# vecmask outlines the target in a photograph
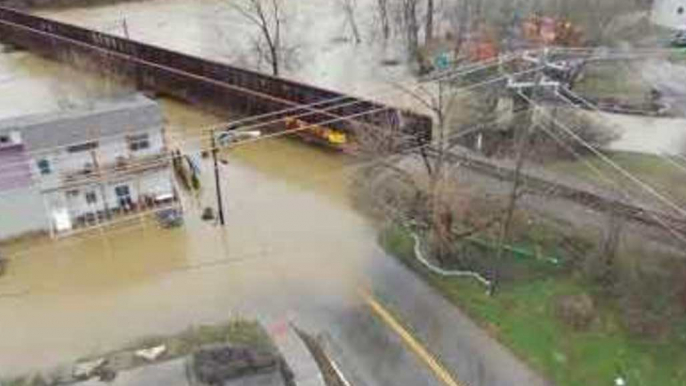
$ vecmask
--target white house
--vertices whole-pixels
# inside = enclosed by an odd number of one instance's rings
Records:
[[[666,28],[676,30],[686,30],[686,0],[655,0],[654,3],[652,13],[652,19],[653,23]]]
[[[163,133],[163,120],[160,108],[154,101],[138,95],[111,102],[97,103],[89,109],[67,111],[44,115],[29,116],[0,121],[0,239],[34,231],[46,230],[54,234],[109,221],[123,215],[166,205],[178,201]]]

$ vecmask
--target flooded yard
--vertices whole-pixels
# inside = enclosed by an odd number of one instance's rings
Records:
[[[185,226],[173,230],[161,229],[153,220],[133,219],[107,230],[53,241],[42,238],[29,239],[1,246],[3,254],[10,259],[6,274],[0,278],[0,374],[10,374],[69,361],[86,354],[102,352],[145,334],[179,331],[192,324],[221,321],[235,314],[267,321],[318,314],[317,306],[334,307],[353,293],[376,247],[376,236],[369,223],[350,207],[347,190],[351,159],[288,139],[275,139],[244,146],[219,154],[227,163],[220,166],[227,222],[224,228],[200,219],[202,208],[216,205],[212,172],[208,161],[203,162],[202,192],[198,195],[184,195]],[[0,72],[6,77],[0,85],[0,118],[48,111],[123,91],[98,84],[99,80],[82,74],[78,82],[73,81],[73,71],[23,52],[0,55]],[[194,153],[207,146],[207,126],[226,120],[173,100],[160,99],[167,123],[169,144]]]

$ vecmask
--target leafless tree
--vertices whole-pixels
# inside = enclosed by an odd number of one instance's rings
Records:
[[[425,44],[429,42],[433,39],[434,31],[434,21],[435,5],[434,0],[427,0],[426,10],[425,27]]]
[[[378,16],[384,41],[387,41],[390,37],[391,30],[390,26],[389,9],[389,3],[388,5],[389,0],[376,0]]]
[[[370,130],[362,144],[362,151],[371,161],[371,167],[365,168],[364,177],[359,179],[366,188],[365,200],[389,220],[406,225],[410,222],[425,234],[433,256],[443,264],[454,257],[453,249],[458,241],[475,233],[492,227],[499,222],[501,214],[497,204],[478,205],[484,196],[474,192],[460,181],[459,174],[448,153],[450,149],[450,139],[446,117],[459,100],[447,85],[437,84],[432,87],[421,86],[413,89],[398,86],[415,101],[433,113],[434,119],[434,139],[431,149],[431,156],[417,152],[420,158],[396,154],[398,133],[391,130]],[[487,208],[478,215],[474,215],[473,211]]]
[[[360,32],[357,24],[356,17],[357,0],[338,0],[339,3],[346,17],[347,22],[351,29],[356,44],[358,44],[362,41]]]
[[[396,4],[394,20],[396,27],[403,37],[405,42],[408,56],[411,61],[418,59],[419,51],[419,44],[420,22],[418,11],[419,11],[418,6],[419,0],[399,0]]]
[[[292,48],[288,48],[285,43],[284,34],[284,26],[286,19],[284,8],[281,0],[245,0],[242,4],[232,1],[228,4],[259,29],[259,36],[255,38],[254,45],[259,60],[265,60],[270,66],[272,75],[279,76],[283,66],[289,55],[292,55]]]
[[[591,272],[589,272],[590,276],[597,281],[603,290],[610,292],[613,290],[617,279],[618,269],[617,265],[618,251],[620,245],[622,232],[624,225],[624,220],[615,210],[610,209],[608,213],[608,220],[600,246],[598,253],[593,264],[589,265]]]

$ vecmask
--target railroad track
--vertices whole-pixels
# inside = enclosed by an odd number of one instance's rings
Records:
[[[142,90],[152,90],[193,103],[200,103],[221,111],[239,111],[252,116],[271,112],[268,119],[254,119],[251,124],[270,122],[295,116],[308,125],[321,125],[354,136],[355,123],[369,124],[376,129],[389,127],[415,140],[414,145],[430,142],[431,137],[432,119],[428,116],[302,83],[263,74],[169,50],[159,47],[60,22],[32,15],[6,7],[0,7],[0,42],[27,49],[47,57],[68,62],[75,56],[90,58],[101,72],[127,78]],[[276,130],[283,129],[283,123],[271,125]],[[323,144],[334,145],[323,140]]]
[[[626,219],[650,226],[663,228],[667,226],[686,238],[686,219],[682,219],[663,212],[633,204],[619,199],[608,197],[604,195],[550,180],[524,172],[520,176],[524,188],[531,191],[554,195],[556,197],[572,201],[599,212],[608,212],[613,211]],[[513,167],[504,166],[483,158],[449,151],[445,155],[450,162],[458,163],[479,174],[503,181],[515,181],[515,171]],[[436,156],[438,151],[434,148],[429,148],[428,153],[432,156]]]
[[[311,125],[324,124],[347,133],[354,132],[354,121],[364,123],[378,128],[391,126],[414,139],[413,145],[430,143],[433,120],[428,116],[302,83],[263,74],[208,60],[92,30],[32,15],[6,7],[0,7],[0,42],[27,49],[53,59],[69,61],[76,55],[92,59],[105,72],[128,78],[140,89],[157,91],[192,103],[202,103],[220,110],[238,110],[248,114],[275,113],[269,116],[269,122],[294,116]],[[614,210],[626,218],[652,226],[663,226],[662,221],[686,237],[686,221],[660,212],[524,173],[522,177],[529,189],[555,193],[557,197],[566,198],[598,211]],[[450,152],[449,158],[479,173],[503,180],[514,180],[514,170],[482,159]],[[267,119],[257,119],[251,123],[262,124]]]

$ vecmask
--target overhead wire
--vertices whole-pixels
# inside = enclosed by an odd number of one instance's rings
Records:
[[[253,116],[217,123],[201,129],[204,134],[198,135],[198,141],[205,137],[209,138],[211,130],[223,128],[240,125],[253,120],[258,120],[266,117],[285,114],[290,111],[297,111],[307,107],[312,107],[338,100],[342,98],[340,97],[330,99],[271,112],[255,116]],[[352,101],[327,107],[323,109],[305,112],[295,115],[283,117],[265,122],[261,122],[240,128],[237,132],[259,128],[281,122],[288,118],[299,118],[357,104],[371,102],[353,97],[345,96],[342,99],[352,99]],[[63,149],[83,143],[83,140],[71,143],[33,151],[27,153],[33,155],[53,152],[59,149]],[[485,67],[471,68],[464,71],[454,72],[431,81],[439,81],[451,79],[455,77],[468,74],[490,66]],[[136,134],[136,132],[146,132],[149,130],[142,130],[132,133],[128,133],[110,136],[105,136],[105,140],[110,140]],[[459,88],[454,91],[465,91],[491,82],[487,81]],[[396,95],[405,91],[401,89],[396,88],[387,93],[375,94],[375,96],[386,95]],[[397,108],[389,106],[384,106],[389,108],[389,110],[398,110]],[[524,70],[522,73],[533,71],[534,70]],[[5,165],[0,165],[0,171],[3,166],[8,166],[7,162]],[[391,85],[383,87],[393,87],[398,85]],[[504,79],[500,79],[494,79],[493,82]]]
[[[543,125],[538,125],[538,127],[548,134],[557,143],[571,153],[574,157],[580,161],[590,169],[600,178],[614,187],[614,190],[620,193],[622,197],[632,204],[642,208],[641,203],[638,203],[636,199],[632,197],[631,193],[618,182],[610,177],[577,151],[573,147],[567,143],[556,134]],[[653,211],[644,209],[644,213],[646,213],[651,217],[663,228],[675,238],[686,246],[686,238],[666,222]],[[553,121],[557,124],[559,122]]]
[[[596,105],[592,103],[577,93],[575,93],[568,88],[564,88],[565,92],[571,94],[575,99],[580,101],[587,107],[592,110],[599,113],[603,113],[603,111],[599,109]],[[675,162],[667,157],[663,154],[658,153],[654,153],[655,156],[661,159],[670,164],[676,168],[681,172],[686,173],[686,167]],[[580,109],[578,106],[574,105],[572,106],[576,109]]]
[[[233,123],[237,124],[241,124],[247,121],[258,120],[278,114],[287,112],[300,110],[304,108],[308,109],[322,104],[329,103],[339,100],[356,98],[349,95],[340,95],[327,100],[317,101],[310,104],[303,104],[241,86],[233,85],[225,82],[171,67],[152,62],[137,57],[106,49],[99,46],[76,40],[60,35],[17,24],[16,23],[0,20],[0,23],[9,24],[21,29],[27,29],[37,34],[46,35],[58,40],[68,41],[68,43],[86,47],[98,52],[136,62],[177,73],[181,73],[189,76],[201,81],[248,94],[254,95],[259,98],[268,99],[281,103],[292,106],[290,109],[281,110],[244,118]],[[468,71],[476,71],[480,69],[495,65],[500,63],[500,58],[487,59],[483,64],[477,63],[471,66]],[[241,69],[241,71],[250,72],[257,76],[278,79],[272,76],[248,70]],[[376,103],[360,98],[358,102],[371,103]],[[316,86],[304,85],[314,89],[320,89]],[[512,60],[517,57],[513,55],[506,60]],[[322,89],[322,91],[327,91],[333,93],[337,92]],[[443,76],[451,76],[450,72]]]
[[[260,141],[293,134],[307,130],[316,127],[342,121],[349,121],[370,114],[393,109],[392,107],[384,107],[347,116],[342,116],[322,122],[297,127],[297,128],[279,131],[251,139],[241,141],[225,146],[216,145],[215,147],[206,148],[205,150],[210,151],[216,149],[229,149]],[[533,72],[541,69],[537,67],[529,69],[483,81],[467,86],[457,88],[450,91],[454,93],[463,92],[489,84],[504,81],[512,75],[518,75]],[[146,164],[145,167],[152,167],[155,165],[162,165],[172,160],[175,157],[168,151],[168,156],[162,159],[156,160],[151,163]],[[280,119],[273,122],[262,123],[244,127],[240,131],[247,131],[284,120]],[[213,134],[201,134],[190,139],[186,138],[183,142],[188,142],[192,140],[202,141],[204,138],[208,138]],[[22,172],[16,172],[15,175],[22,177],[26,174]],[[355,122],[362,125],[372,125],[374,124],[363,122]],[[81,186],[86,180],[82,179],[78,184]],[[396,89],[396,93],[401,93],[406,91]],[[136,162],[130,162],[126,165],[132,165]],[[0,196],[8,191],[6,189]],[[31,186],[35,186],[35,181]],[[210,127],[216,127],[215,124]],[[7,176],[6,172],[3,176]]]
[[[360,168],[374,164],[382,160],[416,154],[417,151],[425,148],[429,148],[434,144],[430,143],[425,143],[407,148],[401,149],[395,152],[376,157],[372,156],[371,159],[353,163],[342,167],[343,170],[356,170]],[[461,137],[482,131],[485,126],[494,125],[511,118],[524,113],[524,111],[518,111],[511,116],[499,117],[485,122],[481,122],[470,126],[450,135],[446,136],[445,140],[449,141],[457,139]],[[53,248],[55,245],[51,243],[44,247],[38,247],[24,248],[19,252],[10,253],[6,257],[11,260],[36,252],[38,249],[31,248],[44,248],[46,249]],[[317,177],[316,181],[320,180],[333,178],[331,169],[321,173],[322,178]],[[119,220],[115,220],[111,223],[112,227],[116,226],[120,223],[124,223],[130,221],[130,217]],[[69,240],[81,240],[78,235],[74,238],[69,238],[58,240],[58,243]],[[102,235],[98,234],[92,237],[102,237]],[[307,181],[313,181],[310,177]]]
[[[609,165],[647,192],[655,197],[664,204],[674,210],[686,219],[686,211],[649,185],[618,164],[586,141],[568,127],[555,119],[552,115],[546,112],[541,113],[545,115],[559,124],[555,125],[568,133],[572,138],[597,156],[605,163]],[[573,105],[575,103],[557,92],[556,95]],[[536,104],[531,98],[521,93],[522,97],[530,103]]]

